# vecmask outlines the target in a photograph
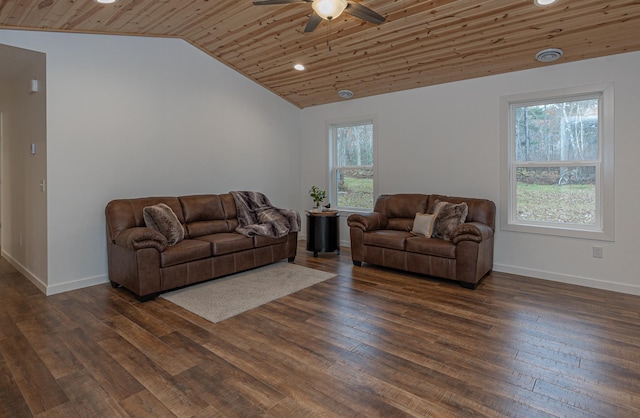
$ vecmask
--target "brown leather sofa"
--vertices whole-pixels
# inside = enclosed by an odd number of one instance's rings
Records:
[[[250,237],[235,232],[238,222],[235,201],[231,194],[210,194],[175,197],[155,197],[113,200],[105,208],[109,280],[113,287],[121,286],[131,291],[141,302],[152,299],[162,292],[287,259],[293,263],[297,249],[297,232],[292,232],[281,238],[274,238],[257,235]],[[185,239],[170,247],[164,234],[145,226],[143,208],[161,203],[169,205],[185,229]]]
[[[382,195],[377,199],[373,213],[349,215],[348,222],[350,233],[352,258],[354,265],[359,266],[363,262],[386,267],[459,281],[462,286],[474,289],[479,281],[493,268],[493,256],[496,206],[491,200],[421,194],[396,194],[394,195]],[[456,203],[466,202],[468,207],[466,222],[456,227],[452,232],[449,240],[413,235],[411,231],[416,213],[432,213],[437,200]]]

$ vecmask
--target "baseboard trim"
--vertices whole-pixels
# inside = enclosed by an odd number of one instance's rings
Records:
[[[630,285],[618,283],[597,279],[551,272],[547,271],[523,268],[504,264],[494,264],[494,271],[507,273],[530,277],[545,280],[577,285],[593,288],[640,296],[640,286]]]
[[[49,286],[31,272],[20,263],[3,250],[2,250],[1,254],[14,268],[32,283],[44,294],[48,296],[68,291],[75,290],[91,286],[108,282],[108,275],[100,275],[67,282]]]
[[[108,275],[100,275],[66,282],[49,286],[47,288],[46,294],[47,296],[61,293],[101,284],[108,282]]]
[[[10,255],[2,249],[2,257],[6,259],[13,267],[38,288],[42,293],[47,294],[47,287],[45,283]]]

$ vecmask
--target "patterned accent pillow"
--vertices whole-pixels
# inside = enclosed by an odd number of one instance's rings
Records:
[[[437,216],[432,237],[441,238],[445,240],[450,240],[451,234],[456,227],[464,223],[468,214],[468,205],[464,202],[457,204],[444,201],[436,200],[434,207],[434,214],[437,214]]]
[[[161,203],[156,205],[145,207],[143,210],[143,216],[146,226],[155,230],[156,230],[166,237],[169,245],[174,245],[183,240],[185,236],[184,228],[171,208],[167,204]]]
[[[416,213],[411,233],[415,235],[422,235],[429,239],[432,235],[433,229],[434,224],[436,220],[436,214],[430,214]]]

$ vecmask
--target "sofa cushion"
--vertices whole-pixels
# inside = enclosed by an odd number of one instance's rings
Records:
[[[170,207],[177,216],[179,221],[184,224],[184,220],[179,200],[175,197],[148,197],[146,198],[124,199],[111,200],[105,209],[107,224],[108,240],[115,240],[118,234],[127,229],[146,226],[143,215],[143,210],[145,207],[163,203]]]
[[[412,234],[425,236],[426,238],[430,238],[432,234],[434,225],[436,218],[437,214],[430,214],[416,213],[416,215],[413,224],[412,231],[411,229]]]
[[[227,215],[223,206],[223,200],[220,195],[210,194],[204,195],[196,195],[182,196],[179,198],[184,214],[186,227],[188,236],[191,238],[223,232],[232,232],[236,228],[230,226],[228,220],[226,219]]]
[[[212,220],[210,221],[200,221],[187,224],[186,227],[188,234],[188,238],[196,238],[202,236],[214,234],[224,232],[233,232],[234,228],[231,228],[227,220]]]
[[[405,250],[405,245],[406,239],[413,236],[410,232],[391,230],[377,230],[375,231],[371,231],[364,233],[363,240],[363,244],[379,247],[400,250]]]
[[[160,261],[161,267],[167,267],[205,258],[210,257],[212,253],[210,244],[206,242],[186,239],[173,246],[167,247],[164,251],[160,253]]]
[[[174,245],[183,240],[185,235],[185,231],[184,228],[171,208],[163,202],[152,206],[148,206],[143,209],[143,217],[146,226],[155,230],[156,230],[166,237],[169,246]]]
[[[402,231],[406,231],[408,232],[412,230],[413,226],[414,218],[392,218],[388,220],[386,228],[387,229]]]
[[[406,240],[406,251],[409,252],[432,256],[455,259],[456,255],[456,246],[450,241],[439,239],[430,239],[420,236],[412,236]]]
[[[374,208],[374,212],[379,212],[388,218],[406,218],[412,221],[416,212],[425,213],[427,208],[428,195],[424,194],[396,194],[392,195],[380,195],[377,199]]]
[[[230,221],[233,220],[237,221],[238,216],[237,209],[234,197],[229,193],[219,195],[222,206],[225,214],[225,218]]]
[[[225,220],[225,215],[224,210],[219,196],[214,194],[206,194],[204,195],[192,195],[179,197],[180,202],[182,207],[185,219],[185,223],[189,223],[201,221],[220,220]]]
[[[254,247],[257,248],[263,247],[271,245],[286,243],[288,239],[288,236],[284,236],[279,238],[267,237],[265,236],[255,235],[253,236],[254,242]]]
[[[198,240],[210,243],[213,256],[217,256],[255,248],[254,247],[254,241],[253,237],[247,237],[238,233],[232,232],[230,233],[221,233],[197,237],[196,240]]]
[[[449,240],[454,229],[465,222],[468,211],[468,205],[464,202],[456,204],[443,201],[436,201],[434,208],[434,212],[437,216],[433,232],[433,237]]]

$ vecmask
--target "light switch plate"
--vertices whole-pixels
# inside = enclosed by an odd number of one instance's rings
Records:
[[[593,257],[596,258],[603,258],[603,247],[601,246],[593,246]]]

